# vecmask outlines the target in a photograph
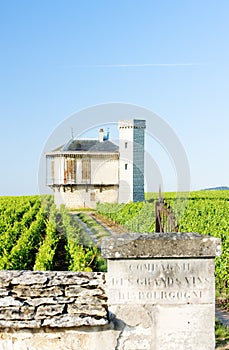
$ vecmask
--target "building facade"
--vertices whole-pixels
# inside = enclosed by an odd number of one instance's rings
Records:
[[[119,145],[116,144],[109,140],[109,135],[104,135],[103,129],[100,129],[98,139],[72,139],[62,146],[46,154],[46,184],[53,189],[54,193],[55,202],[57,206],[64,204],[70,208],[79,208],[84,207],[95,208],[97,202],[113,202],[126,203],[130,201],[140,201],[144,200],[144,146],[145,120],[134,119],[132,120],[123,120],[119,122]]]

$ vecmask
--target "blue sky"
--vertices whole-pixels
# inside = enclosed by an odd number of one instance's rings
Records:
[[[0,136],[1,156],[0,195],[17,195],[38,193],[38,169],[40,158],[47,140],[57,126],[74,113],[91,106],[111,102],[128,103],[144,107],[154,112],[166,121],[177,135],[185,150],[189,163],[191,175],[191,190],[220,185],[229,185],[229,164],[228,160],[229,138],[229,101],[228,97],[229,77],[229,2],[225,0],[192,1],[116,0],[73,0],[64,1],[56,0],[1,0],[0,5],[0,102],[1,127]],[[165,190],[175,190],[176,184],[167,180],[168,184]],[[169,179],[171,175],[169,171],[165,176]]]

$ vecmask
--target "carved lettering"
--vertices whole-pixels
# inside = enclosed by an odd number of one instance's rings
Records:
[[[181,286],[183,281],[180,279],[179,278],[167,277],[154,278],[148,277],[137,277],[136,280],[136,284],[139,286],[144,286],[159,287],[163,287],[168,288],[176,286],[180,287]],[[184,286],[190,286],[193,281],[193,280],[189,280],[189,278],[185,277],[185,282]],[[134,280],[129,278],[129,280],[128,278],[129,284],[134,284]],[[194,284],[196,283],[192,283],[192,286],[196,285]],[[195,282],[195,277],[194,279]]]
[[[158,300],[182,300],[187,301],[191,298],[202,298],[202,291],[190,291],[192,292],[184,291],[179,291],[177,290],[173,291],[169,291],[164,290],[160,291],[146,291],[148,292],[143,291],[139,291],[138,295],[138,299],[141,300],[149,300],[149,299],[153,301]]]
[[[126,278],[122,277],[113,277],[110,279],[112,287],[117,287],[138,286],[142,287],[163,288],[172,288],[177,287],[190,288],[201,287],[204,283],[209,284],[210,280],[209,279],[197,276],[183,276],[185,277],[180,276],[180,278],[176,277],[172,277],[168,276],[169,277],[162,276],[157,278],[151,277],[140,277],[131,275],[133,276],[126,276]]]
[[[209,274],[209,267],[203,260],[181,259],[175,259],[171,261],[170,259],[165,259],[161,261],[156,260],[127,260],[120,263],[119,268],[115,268],[110,275],[109,281],[109,286],[111,294],[116,302],[121,304],[127,301],[131,303],[150,304],[171,304],[198,303],[202,304],[214,300],[214,274]]]
[[[123,278],[117,277],[113,277],[112,279],[111,277],[111,282],[112,286],[118,286],[116,287],[120,286],[123,286]]]
[[[191,276],[189,277],[185,276],[184,278],[184,282],[185,281],[187,286],[190,287],[200,286],[206,283],[207,284],[211,283],[209,282],[211,281],[207,278],[202,277],[198,276]]]
[[[129,292],[121,291],[119,291],[118,295],[118,299],[121,300],[129,300],[130,299],[129,296]]]
[[[142,262],[135,265],[136,264],[129,264],[129,268],[128,266],[129,271],[134,272],[164,272],[169,271],[173,272],[190,271],[190,264],[188,263],[180,263],[182,264],[176,263],[169,263],[165,264],[161,263],[142,263]]]

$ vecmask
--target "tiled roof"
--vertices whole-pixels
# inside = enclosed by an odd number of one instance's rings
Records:
[[[71,140],[63,146],[60,147],[52,151],[55,152],[93,152],[99,152],[118,153],[119,149],[118,145],[117,145],[112,142],[108,140],[106,141],[100,142],[97,140],[82,140],[78,139],[80,140]]]

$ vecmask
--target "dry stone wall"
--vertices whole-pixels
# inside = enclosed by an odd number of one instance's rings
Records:
[[[0,327],[27,328],[56,327],[65,327],[93,326],[104,325],[108,323],[107,312],[107,297],[104,290],[105,280],[105,276],[103,273],[61,272],[17,271],[0,271]]]

